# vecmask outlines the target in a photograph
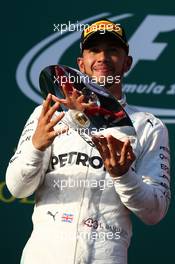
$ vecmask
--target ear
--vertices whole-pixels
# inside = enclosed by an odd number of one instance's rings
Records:
[[[129,71],[131,67],[133,60],[132,56],[127,56],[125,60],[124,69],[124,71],[125,73]]]
[[[79,69],[81,72],[85,73],[84,60],[84,58],[82,57],[78,57],[77,59],[77,63],[79,67]]]

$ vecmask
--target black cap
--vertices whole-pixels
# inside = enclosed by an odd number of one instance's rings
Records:
[[[120,24],[116,24],[111,21],[104,19],[105,20],[100,20],[95,22],[83,30],[81,37],[80,48],[82,52],[83,50],[83,49],[87,47],[94,38],[95,37],[105,36],[112,37],[115,41],[115,39],[118,41],[128,54],[129,50],[129,46],[127,40],[126,35],[124,30]]]

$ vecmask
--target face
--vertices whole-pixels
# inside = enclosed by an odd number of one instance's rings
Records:
[[[105,39],[105,41],[101,39],[95,39],[88,48],[84,49],[82,56],[82,57],[78,58],[78,63],[80,70],[81,71],[92,77],[96,78],[97,82],[101,83],[105,82],[104,84],[105,86],[109,86],[113,85],[116,81],[117,80],[116,76],[120,76],[120,78],[122,78],[124,73],[128,71],[132,63],[132,58],[126,54],[125,50],[115,41]]]

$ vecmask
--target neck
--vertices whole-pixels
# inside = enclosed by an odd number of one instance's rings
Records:
[[[122,99],[122,84],[120,83],[118,84],[114,84],[111,86],[107,88],[110,93],[119,100]]]

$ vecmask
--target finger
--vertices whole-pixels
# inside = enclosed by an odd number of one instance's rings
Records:
[[[130,141],[128,140],[126,140],[123,145],[123,147],[121,151],[120,162],[121,165],[124,165],[126,163],[127,159],[128,151],[131,151],[132,149],[131,144],[130,146]]]
[[[52,100],[55,102],[59,102],[59,99],[62,99],[54,95],[52,95]]]
[[[119,159],[119,155],[117,155],[117,146],[118,140],[116,139],[111,135],[110,134],[107,138],[107,142],[110,153],[111,161],[111,165],[116,166],[116,164]]]
[[[78,104],[79,103],[82,103],[84,99],[84,95],[80,95],[77,99]]]
[[[107,159],[110,159],[110,153],[107,143],[107,139],[103,136],[94,136],[96,141],[94,141],[94,143],[97,147],[97,148],[99,151],[101,156],[104,161]]]
[[[63,127],[57,130],[53,130],[52,132],[50,132],[49,138],[50,136],[50,140],[54,139],[55,137],[60,136],[60,135],[68,132],[69,128],[70,127]]]
[[[62,104],[67,105],[67,99],[62,99],[53,95],[52,96],[52,101],[61,103]]]
[[[131,164],[136,158],[136,157],[132,149],[129,153],[128,151],[127,159],[131,161]]]
[[[74,88],[73,87],[72,96],[73,101],[76,101],[79,96],[80,98],[80,93]]]
[[[133,152],[131,153],[133,154],[129,153],[128,152],[127,157],[124,163],[125,171],[128,171],[134,160],[135,160],[135,156]]]
[[[88,109],[94,107],[95,107],[97,106],[93,103],[81,103],[81,105],[82,105],[84,109]]]
[[[74,103],[79,111],[83,111],[87,108],[86,107],[83,103],[84,97],[84,95],[80,95],[76,100],[78,100],[74,102]]]
[[[69,127],[67,126],[63,126],[65,127],[61,127],[59,130],[55,130],[57,133],[57,135],[61,135],[67,133],[69,129]]]
[[[62,87],[64,94],[66,98],[67,99],[68,99],[70,95],[68,89],[67,89],[65,84],[63,84]]]
[[[51,120],[48,126],[49,129],[51,129],[64,117],[65,113],[63,112],[62,111],[59,115],[52,119],[52,122]]]
[[[99,152],[102,158],[103,159],[104,159],[104,155],[102,147],[99,141],[99,137],[95,136],[92,136],[92,140]]]
[[[109,139],[112,145],[115,146],[116,151],[120,152],[122,148],[124,143],[123,144],[123,140],[122,142],[121,140],[117,138],[112,136],[111,134]]]
[[[60,105],[57,101],[51,108],[50,106],[50,108],[46,115],[45,114],[46,121],[50,121],[53,115],[58,109]]]
[[[62,104],[67,105],[67,99],[58,99],[57,97],[57,102],[61,103]]]
[[[56,104],[56,102],[66,105],[67,105],[67,99],[62,99],[58,97],[57,97],[54,95],[52,95],[52,102],[53,100]]]
[[[41,116],[45,116],[45,115],[48,111],[50,107],[50,104],[52,100],[51,97],[52,99],[52,95],[49,93],[47,96],[46,100],[43,101],[43,106],[41,114]]]

